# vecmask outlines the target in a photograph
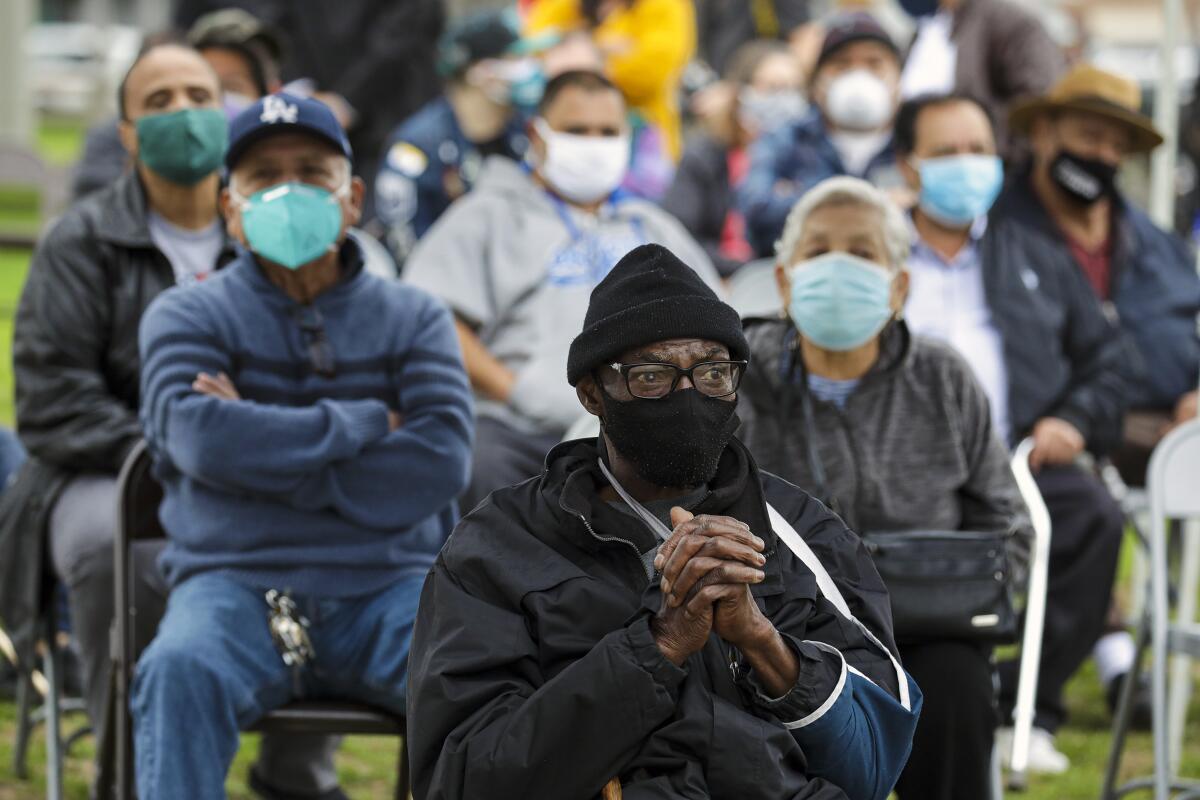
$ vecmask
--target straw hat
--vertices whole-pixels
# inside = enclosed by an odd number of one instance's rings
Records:
[[[1133,137],[1132,152],[1145,152],[1153,149],[1163,142],[1164,138],[1149,118],[1140,113],[1141,93],[1136,83],[1118,75],[1087,65],[1078,65],[1071,70],[1043,96],[1024,101],[1014,106],[1009,116],[1010,128],[1016,133],[1028,135],[1034,119],[1044,112],[1062,110],[1084,111],[1100,115],[1127,125]]]

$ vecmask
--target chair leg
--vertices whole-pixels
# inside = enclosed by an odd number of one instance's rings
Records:
[[[1002,763],[1003,757],[998,744],[994,743],[991,755],[990,766],[990,778],[991,800],[1003,800],[1004,792],[1002,774]]]
[[[411,790],[410,783],[408,749],[407,744],[407,733],[400,738],[398,773],[395,795],[396,800],[408,800]]]
[[[32,714],[32,702],[31,698],[34,693],[31,674],[27,669],[18,664],[18,672],[16,689],[17,721],[17,727],[13,758],[13,770],[16,777],[22,780],[28,780],[28,746],[33,727]]]
[[[1100,800],[1115,800],[1119,771],[1124,749],[1132,718],[1133,701],[1142,672],[1146,650],[1149,644],[1150,618],[1144,618],[1139,626],[1136,640],[1134,665],[1123,682],[1114,718],[1109,756]]]
[[[110,670],[108,696],[102,718],[97,729],[97,774],[95,782],[95,800],[115,800],[116,777],[115,720],[115,703],[114,699],[116,691],[115,670]]]
[[[1172,776],[1179,774],[1182,753],[1183,737],[1188,705],[1190,700],[1192,658],[1184,653],[1177,653],[1172,660],[1168,694],[1168,716],[1169,758]],[[1187,626],[1195,621],[1197,586],[1200,581],[1200,520],[1189,520],[1181,523],[1179,527],[1182,540],[1182,556],[1177,613],[1177,624]]]
[[[1156,518],[1152,522],[1151,547],[1151,597],[1152,651],[1151,680],[1153,715],[1154,784],[1154,800],[1169,800],[1169,788],[1172,777],[1170,769],[1167,734],[1167,714],[1166,679],[1168,651],[1168,629],[1169,617],[1166,528],[1165,520]]]
[[[55,627],[52,614],[47,617],[47,638],[43,669],[48,686],[45,702],[46,710],[45,728],[47,752],[46,779],[48,800],[62,800],[62,776],[63,766],[61,730],[61,700],[62,682]]]

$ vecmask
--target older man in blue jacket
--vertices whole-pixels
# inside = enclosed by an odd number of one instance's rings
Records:
[[[346,697],[403,713],[408,650],[420,585],[450,529],[456,496],[466,483],[472,433],[471,400],[449,311],[429,294],[365,273],[360,249],[345,233],[359,218],[364,186],[351,176],[349,143],[330,110],[320,102],[283,93],[267,96],[233,120],[226,163],[231,178],[221,200],[229,232],[246,247],[226,269],[197,286],[166,292],[152,304],[141,322],[142,422],[165,492],[160,514],[169,542],[161,561],[171,589],[167,611],[154,640],[138,662],[132,693],[138,794],[145,798],[223,798],[225,774],[238,748],[238,730],[283,704],[302,697]]]
[[[1013,109],[1012,130],[1029,135],[1033,158],[1032,170],[1008,189],[1006,202],[997,204],[1018,223],[1052,241],[1044,260],[1083,271],[1096,295],[1134,343],[1145,374],[1127,399],[1134,412],[1126,422],[1126,445],[1117,457],[1127,478],[1140,482],[1150,450],[1166,429],[1196,415],[1198,375],[1200,368],[1200,277],[1196,273],[1194,256],[1177,236],[1159,228],[1116,189],[1115,176],[1124,160],[1156,148],[1164,139],[1140,110],[1140,92],[1135,82],[1085,65],[1073,69],[1046,95]]]

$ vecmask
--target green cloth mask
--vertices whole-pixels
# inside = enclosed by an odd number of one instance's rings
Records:
[[[141,117],[134,122],[138,138],[139,160],[154,172],[174,183],[191,186],[212,173],[220,166],[228,145],[228,122],[223,109],[202,108],[198,109],[186,109]]]
[[[329,250],[337,241],[342,225],[342,211],[337,195],[319,187],[297,182],[289,182],[270,187],[254,194],[245,200],[241,212],[242,227],[251,250],[261,256],[284,267],[295,270],[313,261]]]

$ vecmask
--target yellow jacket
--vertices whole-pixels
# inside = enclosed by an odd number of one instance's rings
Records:
[[[624,93],[629,104],[663,132],[671,157],[677,160],[681,152],[682,138],[678,93],[681,73],[693,55],[696,44],[694,8],[691,0],[634,0],[627,6],[621,6],[591,32],[597,44],[606,54],[606,74]],[[581,13],[579,0],[536,0],[529,12],[526,23],[526,33],[537,34],[552,29],[565,33],[585,28],[586,23]]]

